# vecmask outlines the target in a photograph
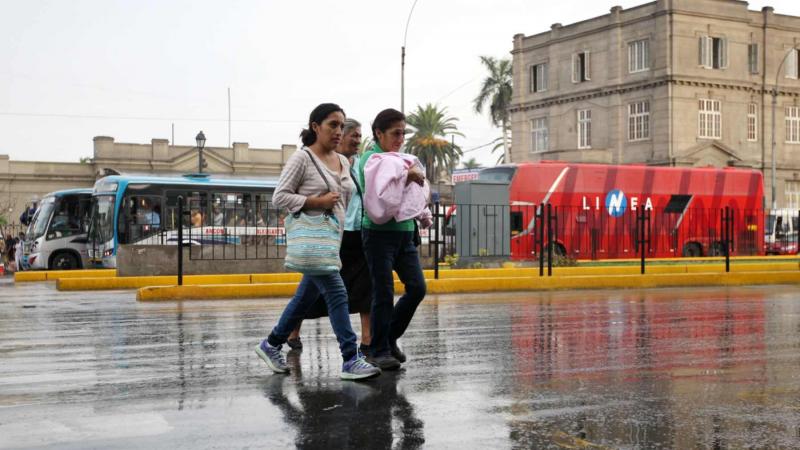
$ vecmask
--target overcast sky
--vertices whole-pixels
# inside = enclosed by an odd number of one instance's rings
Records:
[[[388,107],[400,108],[400,54],[405,26],[413,0],[292,1],[56,0],[0,0],[0,152],[16,160],[76,161],[81,157],[92,156],[92,137],[99,135],[113,136],[117,142],[149,143],[152,138],[171,139],[171,125],[175,124],[175,144],[192,146],[198,130],[203,130],[210,146],[228,146],[227,89],[231,87],[232,142],[248,142],[252,148],[279,148],[281,144],[295,144],[312,108],[321,102],[334,101],[367,126],[378,111]],[[466,137],[455,140],[465,151],[482,146],[500,135],[485,116],[473,113],[472,102],[485,74],[478,56],[509,57],[514,33],[534,34],[548,30],[552,22],[567,24],[607,13],[615,3],[628,8],[644,1],[569,0],[558,2],[511,0],[418,0],[408,27],[406,67],[406,112],[431,101],[447,108]],[[769,3],[778,14],[800,15],[800,0],[749,2],[754,11]],[[496,160],[487,147],[466,153],[486,164]]]

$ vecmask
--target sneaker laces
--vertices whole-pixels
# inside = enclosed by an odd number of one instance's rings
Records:
[[[370,369],[375,367],[366,360],[365,356],[359,352],[357,352],[355,359],[352,365],[352,369]]]
[[[281,351],[281,345],[274,347],[267,345],[265,347],[269,353],[269,355],[272,359],[276,359],[282,365],[286,365],[286,362]]]

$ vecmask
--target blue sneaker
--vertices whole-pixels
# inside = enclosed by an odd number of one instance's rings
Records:
[[[281,352],[281,346],[274,347],[268,344],[267,340],[265,339],[256,347],[255,351],[260,358],[266,363],[273,372],[278,373],[288,373],[289,369]]]
[[[341,377],[344,380],[360,380],[375,377],[381,374],[381,370],[378,368],[367,362],[363,355],[359,351],[348,361],[343,363]]]

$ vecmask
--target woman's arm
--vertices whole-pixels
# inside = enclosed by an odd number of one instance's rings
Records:
[[[273,203],[275,207],[281,209],[285,208],[291,213],[299,212],[303,208],[306,203],[307,197],[297,193],[298,189],[302,182],[305,174],[305,160],[309,157],[302,150],[298,150],[290,157],[281,173],[276,189],[273,195]]]

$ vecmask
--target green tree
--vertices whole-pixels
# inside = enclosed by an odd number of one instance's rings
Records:
[[[503,162],[511,162],[510,153],[510,147],[507,136],[509,123],[509,116],[508,109],[510,105],[512,96],[512,62],[508,59],[498,59],[481,55],[481,61],[489,73],[484,80],[478,96],[473,100],[476,113],[482,113],[484,108],[488,104],[491,124],[501,127],[503,143]]]
[[[474,158],[470,158],[469,160],[465,161],[462,164],[462,168],[470,170],[479,169],[483,166]]]
[[[439,173],[440,169],[454,166],[462,154],[461,148],[445,137],[454,135],[463,136],[458,130],[455,123],[459,120],[454,117],[448,117],[446,109],[428,103],[425,107],[417,106],[416,110],[407,116],[407,124],[413,128],[413,134],[408,140],[406,146],[407,152],[416,156],[425,164],[428,178],[431,182],[435,182],[435,176]]]
[[[491,149],[490,153],[495,154],[499,149],[500,153],[496,161],[496,164],[503,164],[505,161],[505,154],[504,150],[506,145],[510,148],[512,144],[512,139],[505,134],[497,138],[491,143],[495,146]]]

